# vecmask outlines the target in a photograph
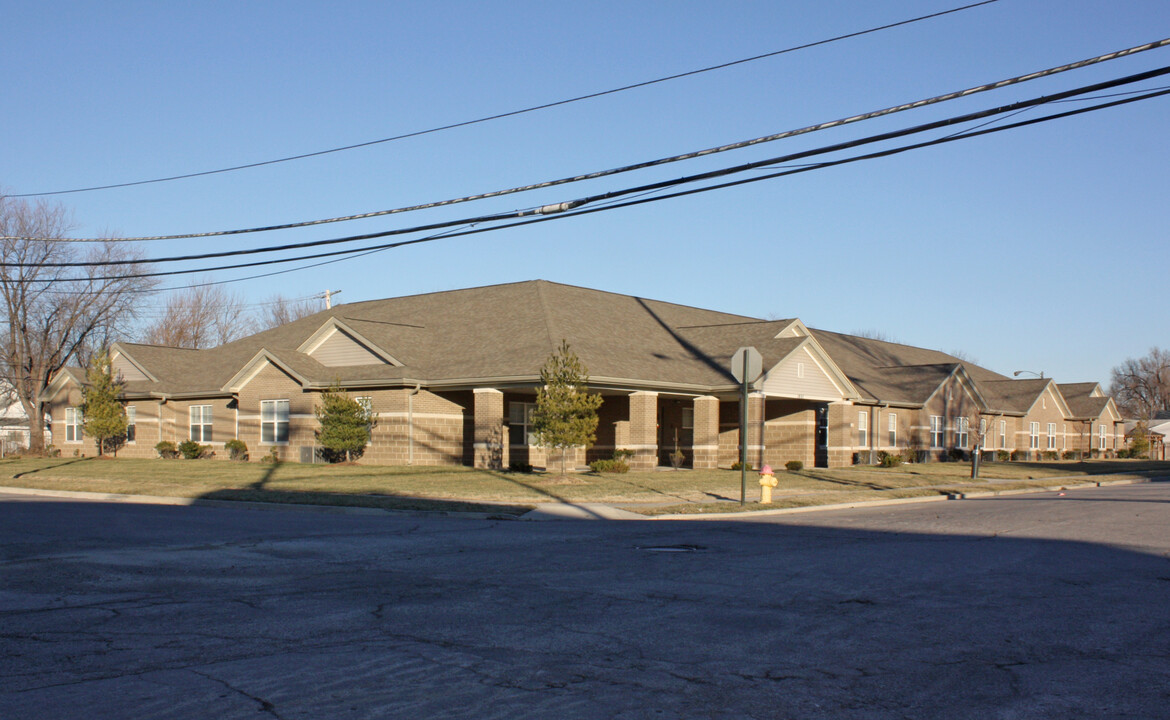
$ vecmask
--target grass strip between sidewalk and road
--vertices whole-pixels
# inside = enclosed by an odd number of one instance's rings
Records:
[[[758,474],[749,473],[747,504],[740,506],[740,472],[728,470],[663,470],[613,474],[577,473],[566,475],[479,470],[461,467],[403,467],[399,466],[245,463],[216,460],[143,460],[79,457],[75,458],[17,458],[0,460],[0,486],[108,494],[381,508],[392,510],[472,512],[519,517],[540,503],[604,503],[650,516],[788,508],[905,498],[1027,489],[1042,489],[1058,485],[1170,476],[1170,462],[1111,460],[988,463],[983,466],[980,480],[970,480],[966,463],[927,463],[888,468],[865,466],[777,473],[772,505],[759,504]]]

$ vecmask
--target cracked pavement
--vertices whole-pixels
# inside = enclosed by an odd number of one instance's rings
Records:
[[[0,718],[177,718],[723,718],[1170,718],[1170,483],[1070,492],[721,521],[529,522],[110,504],[0,495]]]

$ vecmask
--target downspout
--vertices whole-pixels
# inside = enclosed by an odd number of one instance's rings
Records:
[[[421,383],[416,383],[415,387],[408,395],[408,465],[413,465],[414,455],[414,441],[413,404],[413,397],[420,392],[421,387]]]

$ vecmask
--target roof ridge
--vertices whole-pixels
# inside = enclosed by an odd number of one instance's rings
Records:
[[[539,302],[545,322],[546,333],[548,336],[550,351],[550,355],[554,354],[559,346],[557,345],[553,328],[554,323],[550,305],[545,291],[548,281],[540,280],[532,281],[537,294]]]

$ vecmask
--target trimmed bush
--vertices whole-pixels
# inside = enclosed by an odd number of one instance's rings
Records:
[[[187,440],[179,444],[177,448],[178,452],[186,459],[190,460],[199,459],[209,452],[210,448],[191,440]]]
[[[797,472],[803,470],[803,462],[799,460],[790,460],[785,463],[785,467],[787,471],[793,472]]]
[[[1043,460],[1051,460],[1053,461],[1058,459],[1058,453],[1055,451],[1045,451],[1043,454]]]
[[[155,448],[161,458],[166,459],[173,459],[178,457],[179,455],[178,451],[174,443],[169,441],[161,441],[156,444]]]
[[[225,449],[229,454],[230,460],[244,461],[248,460],[249,455],[247,445],[242,440],[236,439],[230,439],[225,444]]]
[[[1062,455],[1063,459],[1068,460],[1074,460],[1079,459],[1079,452],[1074,450],[1065,450]]]
[[[960,448],[951,448],[948,452],[949,459],[956,461],[963,461],[967,460],[967,455],[966,451]]]
[[[600,473],[626,473],[630,470],[628,463],[623,460],[615,458],[609,459],[598,459],[588,465],[593,472]]]
[[[883,451],[879,452],[879,465],[884,468],[890,468],[900,466],[903,461],[901,456],[897,454],[893,454]]]
[[[1004,462],[1008,461],[1012,459],[1011,454],[1009,451],[1001,449],[996,451],[996,460],[999,461]]]

